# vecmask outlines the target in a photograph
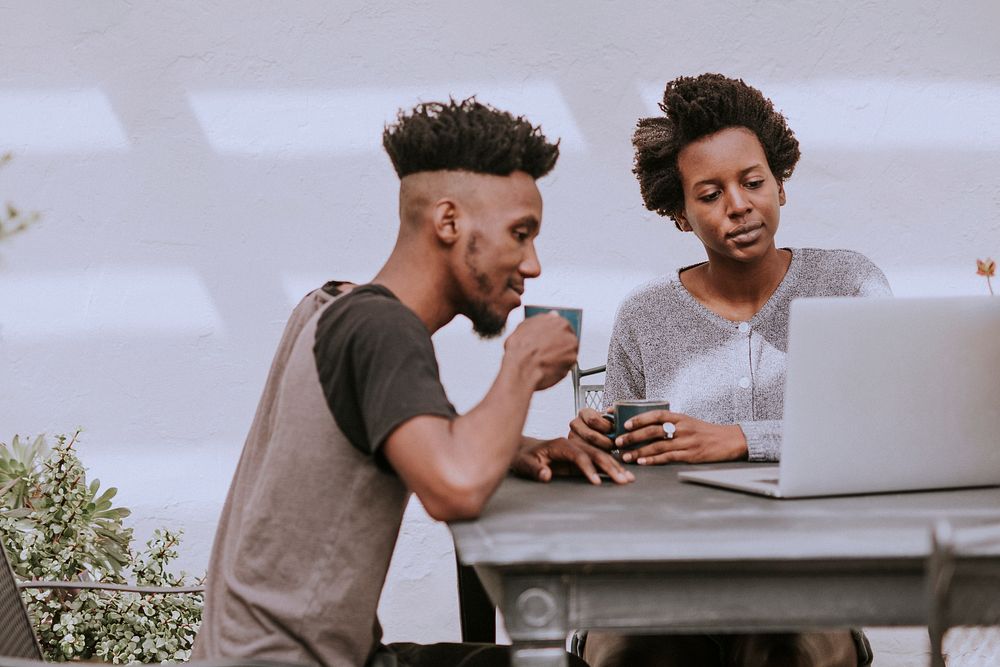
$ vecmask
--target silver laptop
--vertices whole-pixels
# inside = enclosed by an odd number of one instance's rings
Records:
[[[686,481],[783,498],[1000,485],[1000,298],[984,296],[933,298],[816,298],[795,300],[791,306],[784,409],[783,440],[780,464],[682,471],[678,476]]]

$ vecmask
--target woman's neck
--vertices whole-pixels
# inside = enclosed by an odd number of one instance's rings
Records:
[[[680,273],[681,283],[695,298],[710,310],[731,321],[743,321],[751,319],[765,304],[783,280],[791,261],[791,251],[775,248],[753,263],[739,262],[710,256],[709,261]]]

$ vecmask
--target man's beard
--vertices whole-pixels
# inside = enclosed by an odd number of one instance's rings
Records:
[[[466,304],[466,316],[472,321],[474,333],[483,340],[494,338],[502,334],[505,328],[507,317],[506,313],[502,315],[495,311],[492,303],[485,298],[494,290],[492,283],[488,276],[480,271],[473,259],[479,253],[476,244],[477,236],[473,234],[466,249],[465,262],[472,273],[479,293],[484,298],[472,298]]]
[[[474,333],[480,338],[485,340],[497,337],[502,334],[505,328],[507,318],[506,315],[502,316],[491,310],[489,304],[481,301],[477,301],[468,303],[469,311],[466,316],[472,321]]]

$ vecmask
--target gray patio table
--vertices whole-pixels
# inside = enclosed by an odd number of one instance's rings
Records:
[[[490,596],[502,613],[513,647],[513,667],[565,666],[564,646],[568,633],[575,628],[627,630],[633,632],[782,631],[834,626],[925,625],[927,613],[924,574],[932,524],[943,518],[958,526],[1000,520],[1000,487],[792,500],[776,500],[680,482],[675,475],[687,466],[631,467],[638,479],[631,485],[594,487],[579,479],[559,479],[547,485],[514,478],[505,480],[478,520],[450,524],[461,563],[474,566]]]

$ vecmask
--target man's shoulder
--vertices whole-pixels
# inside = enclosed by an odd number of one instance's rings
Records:
[[[315,342],[318,351],[332,348],[369,349],[384,349],[387,345],[414,350],[418,349],[433,352],[430,334],[417,315],[405,305],[388,289],[379,285],[361,285],[338,297],[317,315]]]
[[[392,323],[395,327],[420,322],[415,313],[406,306],[390,291],[382,286],[369,284],[355,287],[348,292],[337,297],[321,316],[321,325],[339,320],[357,325],[367,325],[372,326]]]

